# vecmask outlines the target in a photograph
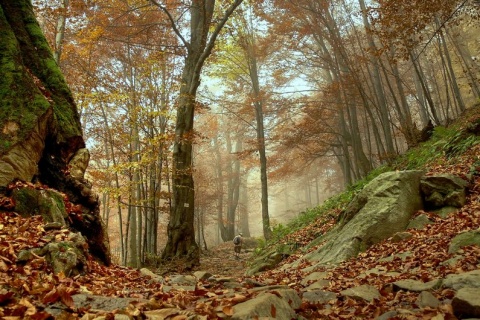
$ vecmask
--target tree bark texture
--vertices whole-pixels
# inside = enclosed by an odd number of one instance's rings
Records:
[[[71,202],[80,205],[84,221],[72,221],[70,227],[79,231],[86,237],[92,254],[106,264],[110,263],[108,240],[100,215],[98,196],[91,191],[91,187],[83,177],[75,177],[69,173],[70,162],[79,150],[85,148],[79,115],[71,93],[35,17],[30,0],[0,0],[0,69],[2,73],[0,80],[0,124],[1,128],[0,141],[0,187],[4,193],[8,184],[15,179],[29,182],[36,180],[66,194]]]
[[[184,262],[187,269],[199,264],[199,247],[195,241],[194,226],[194,189],[192,156],[194,115],[197,89],[200,83],[200,74],[205,61],[212,51],[216,39],[229,17],[237,7],[241,4],[242,0],[235,0],[228,8],[221,19],[212,25],[213,16],[216,0],[206,0],[192,1],[190,8],[190,42],[185,40],[176,27],[175,22],[165,7],[154,0],[150,0],[168,14],[174,30],[187,48],[187,54],[182,75],[182,80],[179,97],[177,101],[177,115],[173,156],[173,172],[172,176],[173,186],[173,198],[169,222],[167,230],[168,234],[167,244],[162,254],[163,259],[181,258]]]
[[[167,243],[162,255],[162,259],[171,259],[177,257],[185,258],[191,267],[199,264],[199,248],[195,241],[194,228],[194,184],[192,170],[192,153],[193,123],[196,92],[199,84],[199,70],[195,70],[196,63],[199,59],[201,52],[189,50],[184,70],[182,76],[182,83],[179,96],[177,110],[177,119],[175,131],[175,138],[173,154],[173,199],[172,206],[168,228],[168,238]]]

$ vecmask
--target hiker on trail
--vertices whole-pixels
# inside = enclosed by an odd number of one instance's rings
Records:
[[[235,257],[238,259],[240,256],[240,254],[243,242],[242,233],[240,233],[236,236],[235,236],[233,240],[234,246]]]

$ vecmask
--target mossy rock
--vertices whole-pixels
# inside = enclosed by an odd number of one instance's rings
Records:
[[[67,216],[65,205],[61,194],[53,190],[38,189],[25,187],[25,188],[15,189],[12,193],[12,199],[14,200],[15,206],[14,210],[24,217],[35,215],[41,215],[45,223],[46,222],[58,222],[65,226],[65,219]]]
[[[51,50],[34,15],[33,9],[29,0],[19,0],[4,5],[0,13],[0,26],[2,30],[0,37],[0,51],[2,55],[0,62],[2,73],[0,80],[0,99],[2,107],[0,109],[0,121],[2,128],[0,135],[0,154],[4,154],[8,150],[28,137],[37,125],[39,117],[46,113],[48,109],[53,108],[54,116],[51,123],[57,143],[66,143],[73,137],[83,136],[78,113],[71,93],[58,65],[55,61]]]
[[[473,230],[475,231],[470,231],[462,233],[458,235],[452,239],[449,248],[448,253],[451,254],[456,252],[463,247],[471,245],[475,245],[480,247],[480,230]]]
[[[407,227],[407,229],[416,229],[420,230],[425,228],[426,225],[434,223],[426,216],[427,215],[421,214],[410,221]]]

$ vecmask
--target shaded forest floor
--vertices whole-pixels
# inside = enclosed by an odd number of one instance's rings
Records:
[[[204,251],[201,254],[199,270],[204,270],[216,275],[237,278],[242,277],[246,270],[247,266],[247,261],[251,255],[243,249],[238,260],[234,255],[233,247],[234,247],[233,243],[230,241],[211,248],[210,250]]]
[[[202,250],[200,257],[200,266],[197,266],[194,271],[205,271],[217,276],[236,278],[239,278],[243,276],[246,270],[248,261],[251,256],[252,249],[243,248],[239,258],[235,257],[233,249],[234,247],[233,243],[230,241],[209,248],[208,250]],[[155,273],[163,276],[166,275],[180,273],[191,273],[191,271],[185,271],[181,262],[173,262],[166,264],[162,264],[156,267],[150,267]]]

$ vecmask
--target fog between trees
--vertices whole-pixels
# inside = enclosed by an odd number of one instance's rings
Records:
[[[268,229],[297,215],[364,176],[373,168],[389,161],[395,156],[425,139],[423,128],[447,123],[478,102],[480,96],[479,81],[478,3],[474,1],[336,1],[245,1],[235,9],[219,34],[212,52],[200,73],[200,81],[192,107],[193,130],[188,129],[178,137],[179,101],[187,96],[182,91],[186,58],[196,38],[191,38],[189,7],[181,1],[172,1],[167,8],[154,1],[39,1],[34,1],[38,18],[74,94],[91,154],[89,179],[101,197],[104,217],[110,231],[112,248],[119,262],[138,266],[162,254],[166,243],[169,215],[176,205],[192,209],[196,243],[202,248],[232,239],[237,230],[258,238],[265,235],[265,201],[262,208],[262,187],[268,186]],[[193,177],[195,194],[194,203],[171,198],[178,183],[171,176],[178,171]],[[173,153],[180,142],[194,147],[190,164],[183,167]],[[233,1],[205,1],[205,5],[214,5],[212,24],[217,23]],[[261,183],[262,164],[268,177]],[[264,164],[260,158],[263,145],[265,150]],[[133,255],[139,260],[128,260]],[[178,29],[172,29],[172,20]]]

